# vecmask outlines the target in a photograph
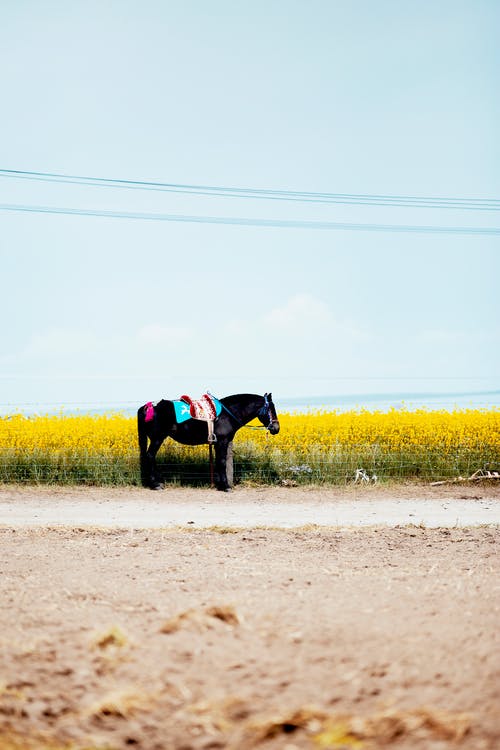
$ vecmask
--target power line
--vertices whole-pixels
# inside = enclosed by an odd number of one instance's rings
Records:
[[[424,196],[380,195],[279,190],[173,183],[97,177],[46,172],[0,169],[0,176],[8,178],[81,185],[156,191],[229,198],[252,199],[339,204],[425,208],[434,208],[464,210],[500,211],[500,200],[487,198],[480,199],[448,197],[441,198]]]
[[[213,216],[131,212],[125,212],[109,210],[100,210],[15,204],[0,204],[0,210],[7,211],[31,213],[57,214],[106,218],[119,218],[137,220],[225,225],[257,227],[300,229],[359,231],[394,233],[400,232],[407,233],[482,235],[500,235],[500,227],[462,227],[419,225],[402,225],[314,221],[249,218],[245,217]]]
[[[272,376],[284,380],[301,380],[305,378],[309,381],[472,381],[477,380],[500,381],[500,374],[484,375],[468,375],[462,376],[452,375],[390,376],[372,375],[368,376],[350,375],[324,375],[320,376],[311,374],[293,375],[286,373],[279,373]],[[55,380],[109,379],[118,380],[154,380],[161,376],[144,374],[136,375],[131,375],[120,373],[97,373],[92,375],[86,374],[48,374],[32,373],[26,374],[17,372],[8,374],[0,373],[0,379],[8,380],[12,379],[41,380],[46,379]],[[238,372],[215,375],[216,380],[226,380],[241,379],[242,375]],[[168,373],[170,378],[190,378],[192,374],[181,372]],[[261,379],[268,376],[263,373],[259,375],[244,376],[251,380]],[[500,394],[500,389],[483,391],[474,391],[475,393]]]

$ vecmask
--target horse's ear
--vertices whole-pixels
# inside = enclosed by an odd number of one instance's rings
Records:
[[[272,401],[272,393],[270,392],[266,394],[267,397],[269,401]]]

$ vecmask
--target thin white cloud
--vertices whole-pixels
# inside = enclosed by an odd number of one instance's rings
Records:
[[[458,344],[463,342],[465,338],[464,334],[461,332],[435,328],[437,329],[429,329],[421,332],[418,336],[419,341],[424,344],[436,345]]]
[[[179,326],[164,326],[156,324],[150,324],[141,328],[138,333],[138,337],[139,341],[148,344],[166,345],[175,343],[179,343],[183,341],[194,334],[193,330],[187,327]]]
[[[150,324],[129,333],[111,333],[104,327],[98,331],[76,328],[50,328],[36,333],[28,340],[22,343],[17,351],[7,352],[0,357],[0,362],[3,366],[50,370],[57,373],[62,366],[65,372],[72,367],[96,369],[100,372],[117,364],[121,367],[131,363],[144,361],[147,352],[154,351],[157,357],[166,348],[180,345],[194,334],[188,327],[172,327]]]
[[[53,328],[38,334],[34,335],[27,345],[23,353],[27,357],[34,357],[45,356],[58,357],[71,356],[84,353],[90,351],[94,351],[99,344],[99,339],[96,335],[89,331],[78,329]]]
[[[500,334],[498,329],[484,329],[475,331],[444,328],[434,328],[421,331],[416,337],[419,343],[428,346],[447,346],[470,347],[475,344],[479,344],[483,345],[488,343],[497,345],[500,340]]]
[[[323,327],[333,322],[333,317],[329,306],[325,303],[308,294],[302,293],[291,297],[283,306],[272,309],[264,318],[264,322],[278,331],[296,331],[297,329],[312,326],[318,326]]]
[[[344,344],[351,342],[361,343],[369,340],[368,331],[362,329],[353,322],[347,319],[342,319],[335,316],[330,306],[324,301],[306,293],[300,293],[290,298],[284,305],[273,309],[265,315],[262,321],[266,327],[278,335],[286,336],[303,337],[312,342],[321,343],[326,335],[329,340]]]

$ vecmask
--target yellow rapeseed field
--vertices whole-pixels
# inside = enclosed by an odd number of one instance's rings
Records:
[[[393,409],[387,412],[370,411],[318,412],[303,414],[280,414],[281,432],[272,438],[263,430],[240,429],[235,440],[235,468],[238,479],[273,481],[288,479],[303,482],[327,482],[350,481],[358,468],[379,478],[436,478],[463,475],[487,466],[497,468],[500,461],[500,409],[470,409],[450,411]],[[18,414],[0,418],[0,481],[81,482],[127,484],[140,482],[135,418],[117,413],[98,415],[67,415],[62,414],[28,417]],[[202,446],[195,448],[185,447],[167,440],[158,457],[165,466],[165,471],[177,481],[207,480],[207,447]]]

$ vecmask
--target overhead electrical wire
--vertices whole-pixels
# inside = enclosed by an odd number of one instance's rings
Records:
[[[500,199],[438,198],[419,196],[350,194],[258,189],[117,179],[35,171],[0,169],[0,177],[56,183],[140,190],[148,190],[225,198],[254,199],[373,206],[424,208],[442,208],[460,210],[500,211]],[[1,203],[0,210],[17,212],[55,214],[155,221],[304,229],[385,232],[492,235],[500,235],[500,227],[447,226],[388,224],[315,220],[273,219],[208,215],[192,215],[163,213],[131,212],[116,210],[74,208],[70,207]]]
[[[303,202],[308,203],[325,203],[374,206],[385,206],[464,210],[500,211],[500,200],[488,198],[472,198],[390,195],[337,193],[281,190],[175,183],[97,177],[47,172],[5,169],[0,169],[0,177],[37,181],[138,190],[147,190],[229,198]]]
[[[88,216],[104,218],[115,218],[169,222],[193,223],[278,228],[357,231],[378,232],[388,232],[478,235],[500,235],[500,227],[464,227],[421,225],[377,224],[306,220],[288,220],[206,215],[194,215],[130,212],[110,210],[99,210],[37,205],[9,204],[0,204],[0,210],[16,212],[71,215],[78,216]]]

